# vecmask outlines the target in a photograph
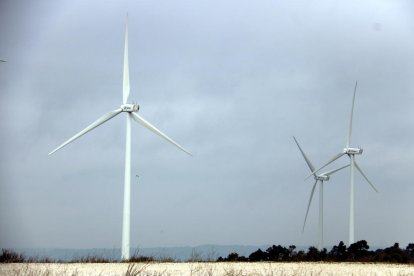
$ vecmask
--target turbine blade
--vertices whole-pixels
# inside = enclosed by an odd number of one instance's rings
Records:
[[[124,104],[127,103],[130,91],[129,74],[128,52],[128,15],[126,18],[125,41],[124,56],[123,80],[123,102]]]
[[[318,181],[319,180],[316,180],[313,186],[310,196],[308,204],[306,213],[303,225],[302,232],[303,233],[304,231],[307,218],[310,207],[312,200],[316,185]]]
[[[372,183],[363,172],[355,160],[354,163],[354,164],[356,168],[361,174],[365,179],[371,186],[377,193],[378,191],[374,185]]]
[[[311,171],[311,172],[315,170],[315,168],[304,152],[300,146],[298,142],[294,136],[293,137],[294,141],[295,141],[307,164]]]
[[[169,137],[152,125],[138,114],[138,113],[133,112],[131,113],[134,120],[142,125],[148,129],[166,140],[176,146],[183,151],[191,156],[192,156],[192,154],[184,148],[174,141]]]
[[[323,165],[317,169],[313,171],[311,175],[307,176],[305,180],[312,176],[314,174],[319,171],[323,168],[327,166],[345,154],[345,153],[342,152],[336,155],[331,159]]]
[[[338,171],[350,166],[350,164],[346,165],[336,169],[328,171],[329,172],[322,173],[322,175],[330,176],[332,174]]]
[[[354,91],[353,97],[352,104],[351,112],[349,125],[348,134],[346,148],[348,148],[350,146],[351,142],[352,126],[353,116],[354,106],[355,98],[357,87],[357,82],[356,80]]]
[[[50,155],[52,154],[63,147],[72,142],[83,135],[97,127],[122,112],[122,110],[121,109],[117,109],[104,115],[97,120],[81,131],[68,140],[58,147],[49,153],[48,155]]]

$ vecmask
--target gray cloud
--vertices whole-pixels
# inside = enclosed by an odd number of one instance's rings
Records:
[[[344,148],[354,81],[359,81],[355,110],[353,142],[366,150],[357,160],[381,192],[375,194],[360,176],[356,178],[356,237],[380,246],[398,242],[405,244],[412,241],[411,230],[414,226],[409,212],[413,207],[410,169],[413,162],[413,111],[414,35],[413,6],[409,1],[389,2],[385,1],[333,3],[326,1],[263,1],[253,4],[246,1],[177,1],[171,2],[153,1],[110,3],[76,1],[56,3],[52,1],[29,5],[20,1],[3,1],[0,19],[0,58],[9,62],[0,64],[1,108],[5,118],[1,121],[0,247],[120,247],[121,234],[125,119],[122,114],[48,158],[48,152],[100,116],[121,104],[124,25],[125,12],[129,12],[130,34],[131,99],[139,103],[144,117],[194,153],[192,159],[139,126],[133,125],[133,175],[140,174],[140,179],[133,179],[132,215],[132,245],[141,247],[206,244],[317,244],[317,205],[313,203],[305,233],[300,233],[312,181],[302,181],[309,172],[291,137],[295,135],[316,165]],[[347,239],[348,203],[348,171],[336,174],[326,186],[325,219],[326,245]]]

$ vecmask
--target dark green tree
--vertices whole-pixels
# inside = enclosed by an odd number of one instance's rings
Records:
[[[299,250],[295,255],[294,253],[294,259],[292,260],[297,261],[304,261],[306,256],[305,252],[303,250]]]
[[[347,247],[345,245],[343,241],[339,241],[341,242],[337,245],[339,246],[333,246],[332,250],[328,253],[328,256],[330,260],[335,261],[345,261],[348,257]]]
[[[384,255],[383,260],[389,262],[397,262],[399,263],[408,261],[402,249],[399,247],[399,243],[396,243],[392,246],[384,249]]]
[[[250,262],[251,261],[254,262],[263,261],[267,260],[267,254],[260,249],[258,249],[258,250],[250,254],[248,258]]]
[[[296,246],[294,245],[290,245],[289,248],[289,259],[291,260],[295,257],[296,253],[295,255],[296,251],[295,253]]]
[[[266,250],[269,262],[270,261],[286,261],[289,259],[290,253],[289,249],[286,248],[279,245],[272,245],[274,246],[270,247]]]
[[[412,262],[414,262],[414,243],[409,243],[406,248],[405,250],[405,254],[407,259],[407,261]]]
[[[320,261],[320,253],[318,249],[316,247],[312,246],[310,248],[309,246],[308,252],[306,254],[306,260],[309,261]]]
[[[2,249],[0,256],[0,263],[20,263],[25,261],[25,257],[21,254],[19,254],[11,250],[7,249]]]
[[[365,261],[366,259],[370,254],[368,250],[369,248],[368,242],[364,240],[360,240],[355,243],[351,244],[348,248],[348,260],[353,261]]]
[[[238,253],[234,252],[232,253],[230,253],[226,259],[228,261],[237,261],[239,260],[239,256]]]

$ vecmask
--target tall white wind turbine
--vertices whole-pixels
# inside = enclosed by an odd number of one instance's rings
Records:
[[[353,95],[351,112],[347,138],[346,145],[342,152],[339,153],[319,168],[312,171],[312,175],[341,157],[346,154],[350,159],[350,200],[349,223],[349,245],[355,243],[354,226],[354,173],[355,167],[359,172],[376,192],[379,192],[376,188],[372,183],[367,177],[358,164],[355,160],[355,155],[361,155],[364,149],[360,148],[351,147],[351,142],[352,126],[354,106],[356,91],[357,87],[357,83],[356,81]]]
[[[130,258],[130,212],[131,182],[131,118],[143,126],[166,140],[176,146],[187,154],[191,155],[191,153],[185,149],[151,124],[138,114],[139,106],[135,104],[128,103],[128,100],[130,92],[129,73],[128,56],[128,18],[126,18],[125,42],[124,55],[123,78],[123,104],[118,108],[104,115],[49,153],[50,155],[90,131],[121,113],[126,112],[126,135],[125,158],[124,194],[123,209],[122,243],[122,259],[127,260]]]
[[[304,232],[305,227],[308,214],[314,193],[316,186],[318,182],[320,183],[319,190],[319,212],[318,235],[318,249],[320,252],[323,248],[323,195],[324,181],[328,181],[332,174],[349,166],[348,164],[344,166],[324,173],[319,174],[313,173],[314,178],[315,182],[312,188],[309,200],[305,217],[303,225],[302,232]],[[315,168],[300,146],[298,142],[294,136],[293,138],[299,149],[309,168],[312,173],[315,169]]]

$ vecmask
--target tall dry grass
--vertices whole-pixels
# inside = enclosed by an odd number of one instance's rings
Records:
[[[183,275],[196,276],[294,276],[298,275],[305,276],[331,276],[352,275],[356,276],[360,275],[369,276],[409,276],[414,275],[414,265],[388,264],[334,263],[283,263],[277,262],[249,263],[225,262],[221,263],[211,262],[169,263],[152,263],[89,263],[85,264],[73,263],[67,263],[63,264],[53,263],[44,264],[38,263],[12,263],[0,265],[0,276],[12,276],[16,275],[29,276],[82,276],[86,275],[91,276],[173,276]]]

